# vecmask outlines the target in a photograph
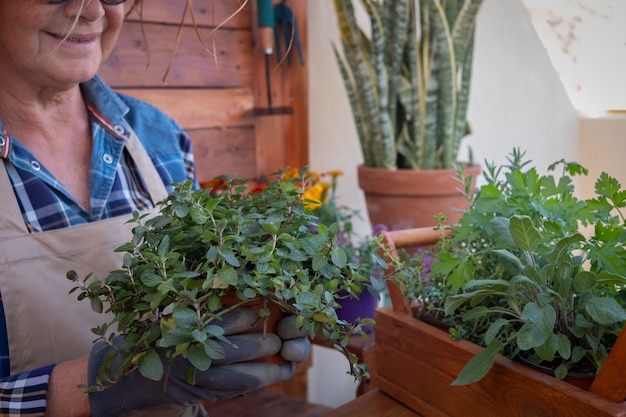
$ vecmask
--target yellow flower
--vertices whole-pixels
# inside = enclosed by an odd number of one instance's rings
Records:
[[[304,192],[303,197],[306,200],[310,200],[305,202],[306,207],[312,210],[317,208],[322,205],[324,193],[327,188],[323,183],[319,183],[314,185],[308,189]]]
[[[339,170],[333,170],[325,172],[309,171],[305,173],[308,187],[304,192],[302,198],[307,201],[305,203],[306,207],[312,210],[319,209],[322,205],[327,204],[330,199],[330,192],[335,186],[336,178],[343,175],[343,171]],[[284,177],[287,179],[296,178],[300,176],[300,170],[291,168],[284,173]],[[330,177],[331,182],[321,181],[325,177]],[[299,187],[303,187],[306,185],[298,184]]]

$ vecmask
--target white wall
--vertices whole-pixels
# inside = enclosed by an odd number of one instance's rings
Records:
[[[528,14],[519,0],[485,0],[478,22],[474,65],[468,118],[473,126],[474,133],[468,140],[478,161],[505,163],[505,157],[515,146],[527,150],[527,154],[540,169],[559,159],[578,159],[578,117],[551,63],[530,22]]]
[[[626,83],[622,83],[626,59],[626,51],[624,43],[626,36],[626,2],[620,0],[522,0],[527,9],[534,27],[543,43],[546,47],[551,60],[575,108],[585,114],[596,114],[611,110],[626,109]]]
[[[532,27],[527,13],[519,0],[486,0],[479,15],[469,115],[475,133],[467,140],[478,163],[485,160],[499,164],[506,162],[506,155],[515,147],[521,147],[540,169],[561,158],[573,160],[578,158],[578,118]],[[365,215],[364,198],[357,185],[356,168],[362,158],[349,106],[332,50],[332,45],[338,37],[332,0],[312,0],[308,2],[310,86],[310,167],[315,170],[341,169],[346,174],[340,180],[339,195],[342,202],[361,211]],[[311,401],[336,406],[354,398],[355,387],[350,377],[345,374],[346,366],[344,358],[315,349],[309,381],[309,397]],[[365,222],[359,226],[362,232],[369,232],[369,224]]]
[[[580,163],[589,169],[589,175],[579,180],[581,198],[588,198],[593,197],[594,185],[595,181],[603,171],[617,179],[621,184],[626,189],[626,164],[624,163],[626,130],[626,113],[622,113],[595,118],[585,118],[581,119],[580,140]]]

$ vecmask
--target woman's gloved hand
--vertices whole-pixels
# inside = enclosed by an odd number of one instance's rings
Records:
[[[91,412],[94,417],[112,417],[138,409],[153,409],[176,408],[193,404],[203,400],[214,401],[219,399],[232,397],[291,378],[295,370],[295,363],[305,361],[311,352],[311,345],[302,329],[295,329],[295,316],[287,316],[278,323],[277,334],[242,333],[255,325],[259,318],[255,311],[245,308],[239,308],[225,315],[221,325],[233,346],[220,342],[225,352],[224,358],[213,361],[211,367],[205,371],[195,370],[195,385],[188,384],[185,378],[190,365],[186,359],[177,356],[167,375],[167,386],[164,391],[163,381],[154,381],[144,377],[137,370],[126,376],[116,383],[106,386],[103,390],[89,393]],[[90,386],[95,384],[97,374],[107,355],[113,348],[101,341],[95,344],[90,353],[88,373],[88,382]],[[256,360],[279,353],[287,361],[281,365]],[[161,356],[166,370],[168,366],[163,349]]]

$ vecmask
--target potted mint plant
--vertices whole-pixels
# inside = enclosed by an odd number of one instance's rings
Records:
[[[230,309],[261,301],[260,317],[271,318],[270,306],[278,306],[282,311],[296,316],[296,324],[307,330],[311,336],[321,334],[350,360],[350,372],[358,379],[366,373],[367,365],[356,363],[356,356],[349,352],[347,341],[350,336],[362,332],[361,326],[374,324],[370,318],[350,324],[337,318],[337,293],[358,285],[368,285],[368,278],[362,274],[359,265],[350,261],[345,252],[337,243],[338,224],[321,225],[306,204],[304,194],[310,185],[310,177],[303,168],[296,177],[289,178],[281,170],[275,179],[251,191],[246,180],[221,177],[209,189],[194,189],[191,182],[179,183],[170,195],[158,205],[158,213],[152,216],[135,214],[131,221],[136,223],[128,242],[116,250],[123,253],[123,264],[107,276],[78,278],[70,271],[69,276],[77,281],[78,298],[89,300],[95,311],[109,313],[112,319],[93,330],[98,338],[112,344],[115,335],[125,335],[121,375],[136,369],[143,375],[156,381],[164,377],[164,370],[155,366],[156,348],[176,346],[175,355],[184,357],[197,369],[207,369],[217,354],[214,339],[223,337],[216,326],[222,314]],[[225,301],[226,294],[235,294],[234,301]],[[103,375],[111,374],[105,369]]]

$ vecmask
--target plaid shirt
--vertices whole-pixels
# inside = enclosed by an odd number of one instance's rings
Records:
[[[54,364],[28,372],[25,372],[9,377],[4,378],[0,380],[0,414],[3,416],[19,416],[23,415],[38,416],[44,416],[46,409],[46,397],[49,378],[54,366]]]
[[[189,179],[195,180],[194,165],[190,139],[174,121],[154,107],[130,97],[114,93],[98,76],[81,86],[84,98],[87,103],[92,124],[93,142],[90,176],[91,209],[87,212],[17,139],[9,136],[2,130],[3,135],[0,148],[0,158],[4,158],[6,168],[19,201],[25,222],[31,232],[39,232],[79,225],[153,207],[148,193],[132,160],[123,149],[130,127],[136,132],[168,190],[173,183]],[[0,378],[0,406],[3,415],[44,415],[48,379],[53,365],[9,377],[9,365],[8,346],[2,301],[0,297]]]

